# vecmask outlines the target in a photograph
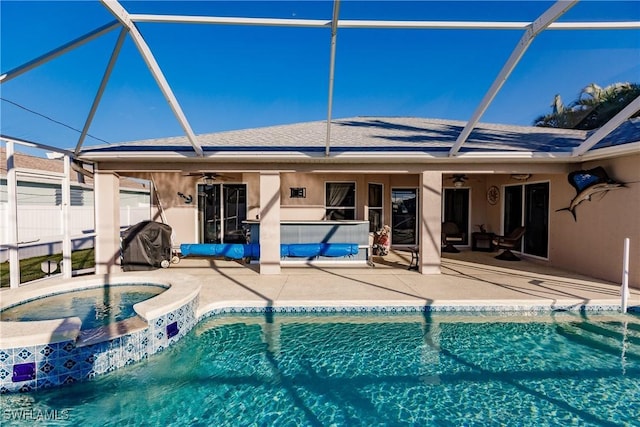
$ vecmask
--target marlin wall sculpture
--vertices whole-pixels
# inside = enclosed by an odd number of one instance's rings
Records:
[[[569,211],[573,216],[577,222],[576,211],[577,206],[586,200],[590,201],[593,195],[602,193],[602,197],[607,191],[624,188],[626,184],[610,179],[603,167],[597,167],[592,169],[575,171],[568,174],[568,182],[576,189],[576,195],[571,201],[569,206],[555,211]]]

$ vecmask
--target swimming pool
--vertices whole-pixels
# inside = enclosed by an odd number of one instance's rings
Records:
[[[147,284],[138,284],[134,285],[111,285],[50,295],[18,304],[0,311],[0,321],[31,321],[48,320],[72,317],[78,317],[82,320],[81,331],[100,327],[136,316],[133,305],[153,297],[165,291],[167,287]]]
[[[636,425],[640,416],[640,318],[636,315],[561,312],[523,316],[512,315],[429,313],[410,314],[296,315],[273,313],[245,316],[223,315],[200,322],[185,338],[141,364],[130,366],[98,379],[68,387],[0,396],[4,413],[3,425],[26,425],[34,422],[26,417],[56,417],[56,422],[63,425],[349,425],[606,425]]]

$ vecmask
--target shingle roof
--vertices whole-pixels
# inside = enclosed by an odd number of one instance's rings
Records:
[[[628,120],[623,123],[595,146],[594,149],[609,147],[627,143],[636,142],[640,141],[640,117],[636,117]],[[596,131],[594,130],[589,132],[588,136],[590,136]]]
[[[64,173],[64,165],[62,159],[51,159],[33,156],[16,152],[14,155],[14,163],[16,168],[48,173],[60,174]],[[121,186],[131,189],[142,189],[146,187],[139,182],[125,177],[120,177]],[[6,147],[0,147],[0,176],[5,178],[7,174]],[[70,173],[71,182],[78,183],[78,173]],[[87,176],[84,183],[92,185],[93,179]]]
[[[357,117],[331,121],[331,152],[361,151],[376,152],[418,151],[435,153],[448,151],[464,127],[466,122],[460,121],[406,117]],[[319,152],[325,150],[326,126],[325,120],[292,124],[198,135],[198,140],[204,151],[286,151]],[[590,136],[588,131],[479,123],[473,130],[460,151],[465,152],[477,151],[496,152],[569,152]],[[191,151],[191,145],[185,136],[143,140],[97,147],[86,147],[82,153],[122,151]],[[631,120],[599,143],[598,147],[640,141],[640,123],[636,120]]]

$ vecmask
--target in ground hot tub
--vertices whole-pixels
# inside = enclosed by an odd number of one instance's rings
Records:
[[[0,311],[0,321],[37,321],[76,317],[82,321],[80,329],[84,331],[101,327],[133,317],[138,315],[132,306],[138,303],[154,297],[167,290],[167,287],[153,284],[123,284],[119,285],[108,285],[100,287],[54,294],[23,302]]]
[[[146,272],[118,274],[68,279],[52,279],[46,283],[3,291],[0,303],[0,393],[30,391],[90,379],[144,359],[168,347],[183,337],[195,325],[200,287],[195,281],[175,276],[179,286],[166,282],[161,276]]]

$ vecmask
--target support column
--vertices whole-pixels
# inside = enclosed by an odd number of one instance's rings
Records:
[[[440,172],[425,171],[420,174],[419,209],[420,238],[419,243],[419,251],[420,255],[418,269],[421,274],[441,274],[441,209],[442,187],[442,176]]]
[[[119,178],[116,173],[109,171],[101,171],[97,169],[94,174],[95,221],[96,238],[95,239],[95,252],[96,274],[106,274],[120,272],[119,260],[120,256],[120,214],[119,191]]]
[[[280,231],[280,176],[279,172],[267,171],[269,172],[260,172],[260,274],[271,275],[280,274],[281,270],[280,261],[280,244],[281,240]]]

